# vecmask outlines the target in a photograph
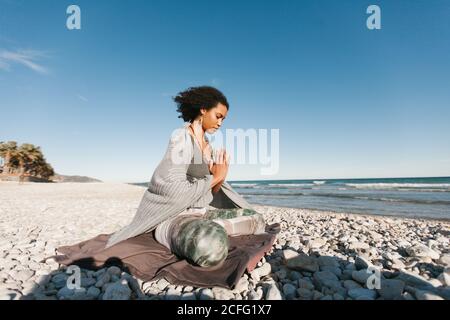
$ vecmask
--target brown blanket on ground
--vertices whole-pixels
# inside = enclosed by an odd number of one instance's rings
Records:
[[[62,254],[54,257],[57,262],[64,265],[76,265],[88,269],[97,269],[114,265],[119,267],[144,281],[149,281],[164,277],[172,284],[199,287],[211,287],[218,286],[232,289],[237,283],[245,271],[251,272],[266,252],[270,251],[280,229],[280,224],[267,225],[265,234],[229,237],[230,245],[227,259],[220,266],[204,268],[192,265],[185,260],[181,260],[174,255],[165,247],[157,242],[154,237],[154,232],[142,234],[124,241],[105,249],[106,244],[110,236],[104,234],[77,244],[58,248],[58,253]]]

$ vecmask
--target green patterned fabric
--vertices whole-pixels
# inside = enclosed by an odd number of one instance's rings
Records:
[[[229,219],[238,217],[243,216],[250,216],[258,213],[254,210],[250,209],[236,208],[232,208],[234,209],[218,209],[210,210],[205,214],[204,218],[209,220],[220,219]]]
[[[178,256],[185,259],[194,264],[203,267],[210,267],[218,265],[224,261],[228,254],[228,247],[229,245],[227,232],[222,225],[211,220],[215,220],[219,222],[230,223],[236,218],[249,216],[258,215],[255,221],[264,224],[264,220],[260,214],[251,209],[234,208],[232,209],[219,209],[209,210],[202,216],[191,216],[187,215],[178,217],[173,223],[171,230],[171,250]]]
[[[192,219],[186,218],[179,226],[178,232],[173,234],[172,243],[172,249],[175,254],[186,259],[196,265],[203,267],[209,267],[218,265],[225,260],[228,254],[228,236],[224,228],[218,224],[210,220],[200,219]]]

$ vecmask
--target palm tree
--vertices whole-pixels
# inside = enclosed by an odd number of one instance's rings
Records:
[[[4,160],[2,156],[0,156],[0,174],[3,173],[3,166]],[[1,147],[4,143],[3,141],[0,141],[0,149]]]
[[[17,156],[17,142],[13,141],[9,141],[7,142],[1,142],[0,145],[0,156],[5,159],[4,160],[3,170],[2,174],[6,175],[10,173],[11,163],[13,159]]]
[[[43,156],[39,156],[36,160],[32,162],[29,170],[27,171],[30,175],[39,177],[47,179],[55,174],[54,170],[50,164],[48,164]]]
[[[39,156],[26,166],[26,172],[33,176],[40,176],[40,173],[45,165],[46,164],[45,159],[42,155],[39,155]]]
[[[50,177],[55,175],[55,172],[51,165],[47,163],[45,163],[45,165],[41,167],[41,170],[40,175],[42,178],[49,179]]]
[[[43,158],[42,152],[41,152],[40,148],[28,143],[24,143],[18,148],[19,168],[19,172],[20,176],[24,176],[26,172],[27,173],[33,169],[34,165],[39,159]]]
[[[54,170],[50,164],[46,160],[40,148],[32,144],[25,143],[18,147],[16,141],[10,141],[8,142],[0,142],[0,156],[4,158],[3,175],[19,175],[20,179],[19,181],[23,181],[24,176],[29,175],[48,179],[55,174]]]

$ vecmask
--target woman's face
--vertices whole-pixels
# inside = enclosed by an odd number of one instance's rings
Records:
[[[203,129],[207,132],[211,134],[216,132],[221,126],[228,112],[228,110],[226,106],[220,103],[218,103],[218,105],[210,110],[202,109],[200,110],[203,114]]]

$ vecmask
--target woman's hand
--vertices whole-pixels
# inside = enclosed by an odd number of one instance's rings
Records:
[[[229,164],[229,159],[227,154],[224,149],[220,149],[215,152],[215,157],[216,161],[214,164],[211,160],[209,167],[210,171],[213,176],[213,180],[212,185],[213,192],[219,191],[222,184],[225,180],[228,172]]]
[[[229,162],[228,156],[225,149],[221,149],[216,151],[214,156],[215,162],[210,161],[209,165],[210,171],[213,176],[221,177],[221,178],[225,179],[228,172]]]
[[[222,180],[212,188],[212,192],[214,193],[218,193],[216,192],[220,191],[222,185],[225,180]]]

